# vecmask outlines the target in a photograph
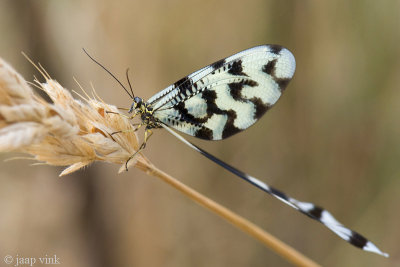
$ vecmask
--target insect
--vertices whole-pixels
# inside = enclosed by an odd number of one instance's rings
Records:
[[[227,138],[248,128],[264,115],[277,101],[294,75],[296,63],[293,55],[289,50],[278,45],[262,45],[245,50],[207,66],[181,79],[153,96],[147,101],[134,95],[127,72],[127,78],[130,88],[130,93],[117,78],[103,66],[94,59],[85,51],[90,58],[108,72],[124,89],[133,101],[128,113],[134,114],[130,117],[140,116],[141,120],[139,127],[145,127],[145,133],[144,140],[139,149],[131,158],[144,149],[153,129],[160,128],[165,129],[187,145],[232,173],[311,218],[320,222],[340,237],[356,247],[388,257],[388,255],[377,248],[374,244],[358,233],[347,228],[340,223],[326,210],[311,203],[299,201],[255,178],[231,166],[188,141],[171,128],[192,136],[206,140],[219,140]]]

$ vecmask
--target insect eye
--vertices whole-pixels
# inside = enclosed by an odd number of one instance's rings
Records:
[[[139,106],[142,102],[142,99],[139,97],[134,97],[134,102],[138,104]]]

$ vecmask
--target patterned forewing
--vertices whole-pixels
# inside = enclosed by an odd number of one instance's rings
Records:
[[[264,45],[246,50],[212,64],[184,78],[155,95],[148,101],[154,109],[154,117],[159,121],[189,135],[208,140],[218,140],[226,138],[247,128],[255,123],[268,109],[274,105],[293,76],[295,68],[295,61],[293,55],[286,49],[279,46]]]

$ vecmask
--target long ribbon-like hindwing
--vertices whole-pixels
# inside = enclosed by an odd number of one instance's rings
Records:
[[[372,252],[388,257],[388,254],[383,252],[367,239],[358,233],[344,226],[335,219],[330,212],[312,203],[306,202],[302,202],[290,197],[281,191],[276,189],[257,179],[241,171],[226,163],[193,144],[188,141],[165,125],[162,127],[172,134],[184,143],[204,156],[237,176],[288,205],[315,220],[320,222],[340,237],[351,244],[363,250]]]

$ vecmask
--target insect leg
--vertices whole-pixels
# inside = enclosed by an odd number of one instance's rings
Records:
[[[138,113],[134,113],[133,115],[129,116],[128,116],[124,114],[118,113],[120,112],[106,111],[107,114],[115,114],[121,116],[130,120],[134,118]]]
[[[128,163],[131,159],[135,157],[137,153],[141,152],[146,146],[148,140],[153,133],[154,132],[147,128],[146,127],[145,134],[145,135],[143,143],[142,143],[137,151],[129,157],[125,164],[126,170],[127,172],[128,170]]]
[[[134,129],[130,129],[122,130],[114,132],[113,132],[110,134],[111,136],[115,134],[120,133],[135,132],[139,130],[139,128],[144,124],[142,123],[137,123],[133,124],[130,125],[134,126],[138,126]]]

